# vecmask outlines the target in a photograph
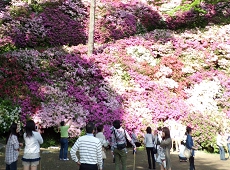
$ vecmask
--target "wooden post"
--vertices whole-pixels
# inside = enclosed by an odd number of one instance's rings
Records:
[[[94,44],[94,37],[95,21],[95,14],[96,0],[91,0],[90,11],[90,19],[89,28],[88,43],[88,56],[92,55],[93,54]]]

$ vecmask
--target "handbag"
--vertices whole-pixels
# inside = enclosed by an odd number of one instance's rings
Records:
[[[153,154],[157,154],[157,148],[154,148],[153,146]]]
[[[122,149],[126,148],[126,143],[121,143],[123,144],[117,144],[117,148],[118,150],[122,150]],[[114,130],[113,132],[115,136],[115,141],[117,137],[116,136],[116,132]],[[125,138],[126,138],[126,134],[124,129]]]
[[[188,147],[185,147],[184,151],[184,155],[188,160],[192,155],[192,150],[187,148]]]
[[[102,158],[105,159],[107,158],[106,155],[105,151],[103,149],[102,154]]]
[[[122,143],[124,144],[117,144],[117,149],[120,150],[124,149],[126,147],[126,143]]]
[[[154,144],[155,143],[155,147],[153,147],[153,154],[157,154],[157,142],[155,142],[155,139],[153,138],[153,135],[152,135],[152,139]],[[157,140],[158,141],[158,140]]]

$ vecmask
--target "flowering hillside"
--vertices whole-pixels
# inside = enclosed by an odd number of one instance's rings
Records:
[[[230,25],[217,25],[211,24],[203,28],[196,28],[180,31],[169,29],[156,29],[162,26],[160,20],[156,23],[154,19],[164,17],[159,13],[152,16],[153,12],[147,4],[144,11],[149,13],[149,20],[144,22],[140,21],[148,14],[136,13],[138,9],[133,9],[132,5],[117,4],[121,8],[114,8],[108,5],[108,11],[99,18],[95,36],[97,42],[94,55],[87,56],[86,38],[87,32],[85,26],[89,22],[82,19],[87,16],[87,9],[81,4],[75,4],[79,7],[69,5],[67,0],[59,9],[44,7],[37,17],[32,13],[34,17],[27,18],[21,16],[23,10],[20,10],[19,20],[24,22],[18,22],[15,17],[6,10],[3,17],[1,28],[4,38],[1,42],[2,51],[0,65],[0,86],[1,90],[0,97],[0,118],[2,133],[8,128],[10,121],[20,120],[24,123],[29,118],[33,118],[42,128],[57,127],[61,121],[67,117],[74,117],[73,124],[71,131],[71,136],[78,136],[87,121],[93,121],[97,124],[105,124],[105,137],[109,137],[112,120],[120,119],[128,131],[135,127],[141,138],[147,126],[158,127],[165,121],[174,119],[193,126],[200,133],[194,138],[202,147],[215,146],[213,139],[217,128],[225,128],[229,125],[230,115],[230,67]],[[72,13],[70,9],[77,9],[81,17],[77,17],[76,13]],[[55,23],[56,18],[64,18],[65,22]],[[146,33],[134,35],[141,31],[141,27]],[[24,23],[24,27],[17,27],[16,23],[20,25]],[[99,9],[104,12],[105,5]],[[72,21],[70,15],[77,18]],[[211,129],[209,133],[205,132],[206,129]],[[44,14],[51,17],[44,18]],[[104,31],[98,29],[104,27]],[[26,5],[22,8],[27,10]],[[44,33],[43,38],[39,37]],[[151,25],[149,21],[154,21]],[[7,102],[15,106],[8,105]],[[31,24],[26,25],[27,21]],[[48,46],[60,45],[55,47]],[[60,29],[61,33],[56,30]]]

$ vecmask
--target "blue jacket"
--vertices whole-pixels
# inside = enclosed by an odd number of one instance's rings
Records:
[[[194,150],[191,148],[194,146],[192,137],[190,137],[192,136],[188,134],[187,137],[186,142],[186,146],[188,149],[192,149],[192,156],[194,156]]]

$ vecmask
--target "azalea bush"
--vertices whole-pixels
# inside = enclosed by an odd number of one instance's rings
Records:
[[[0,98],[5,101],[9,101],[12,105],[12,109],[6,114],[14,113],[15,108],[21,109],[16,114],[23,124],[31,118],[40,126],[41,130],[52,128],[56,130],[62,120],[73,117],[73,125],[70,129],[71,138],[82,134],[82,130],[88,121],[94,121],[96,125],[105,124],[105,137],[110,137],[112,122],[116,119],[121,120],[123,125],[129,133],[135,127],[139,138],[143,138],[147,126],[157,128],[169,120],[182,122],[186,125],[190,124],[196,129],[194,139],[204,149],[216,151],[215,140],[215,133],[221,126],[220,122],[225,122],[223,126],[227,127],[230,116],[229,104],[230,94],[230,73],[228,60],[230,55],[229,25],[215,26],[208,26],[202,29],[195,28],[183,31],[173,31],[173,29],[181,28],[200,17],[204,19],[208,15],[194,15],[194,11],[184,12],[179,11],[173,16],[164,13],[154,6],[137,2],[128,3],[116,1],[107,3],[99,2],[96,14],[97,20],[95,30],[95,50],[93,55],[87,57],[86,36],[87,32],[89,4],[69,0],[62,2],[41,2],[36,5],[30,6],[24,1],[12,1],[12,7],[8,6],[0,15],[1,24],[0,34],[3,38],[0,43],[1,52],[0,59],[0,86],[2,90]],[[204,5],[205,10],[214,12],[218,9]],[[37,47],[32,49],[27,48],[10,51],[16,47]],[[205,127],[210,128],[210,133],[204,134]],[[227,14],[228,5],[219,7],[225,9]],[[205,119],[204,126],[201,120]],[[158,28],[171,28],[169,29],[156,29]],[[213,16],[211,12],[209,19]]]
[[[1,12],[0,19],[0,38],[1,36],[0,49],[2,53],[16,48],[25,47],[72,45],[85,44],[87,39],[89,19],[89,3],[86,1],[78,1],[68,0],[61,2],[56,0],[51,2],[47,1],[39,1],[38,3],[29,5],[23,0],[18,1],[11,1],[10,5],[5,7]],[[223,22],[228,24],[227,18],[230,14],[230,7],[228,3],[224,2],[220,2],[216,4],[202,3],[201,2],[200,7],[204,12],[201,14],[193,9],[174,11],[172,16],[159,7],[138,1],[126,2],[115,1],[117,2],[98,2],[96,10],[95,39],[96,43],[102,43],[109,42],[131,36],[136,34],[143,33],[159,28],[163,29],[167,28],[172,29],[182,29],[182,28],[206,26],[209,22],[216,23]]]

